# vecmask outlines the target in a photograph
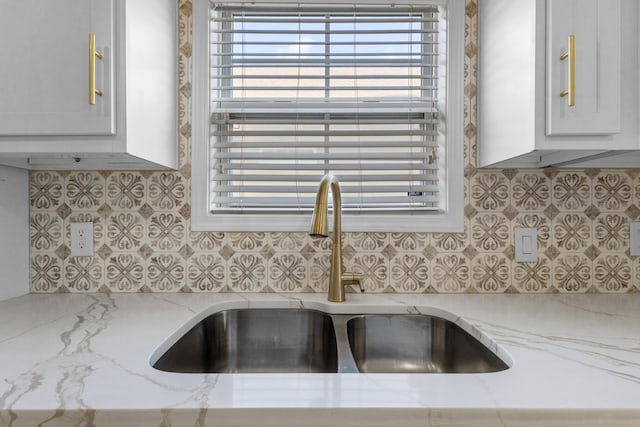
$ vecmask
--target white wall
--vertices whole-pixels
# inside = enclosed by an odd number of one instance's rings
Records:
[[[26,170],[0,166],[0,301],[29,293],[29,203],[28,174]]]

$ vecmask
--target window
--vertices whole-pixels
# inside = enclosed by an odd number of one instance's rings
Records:
[[[193,229],[306,231],[318,184],[323,175],[331,171],[341,182],[345,231],[462,231],[463,205],[462,114],[463,0],[454,0],[409,4],[337,4],[245,2],[211,2],[204,0],[194,2],[194,62]]]

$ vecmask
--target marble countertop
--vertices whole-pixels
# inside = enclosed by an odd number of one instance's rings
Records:
[[[0,302],[0,427],[45,426],[279,426],[508,426],[640,426],[640,295],[473,295],[347,294],[347,303],[328,303],[324,294],[154,294],[34,294]],[[151,355],[166,339],[208,313],[226,308],[305,307],[336,313],[399,312],[438,314],[454,320],[473,332],[477,330],[513,365],[505,371],[487,374],[176,374],[154,370],[149,363]]]

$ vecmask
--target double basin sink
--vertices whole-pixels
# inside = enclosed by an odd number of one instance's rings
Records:
[[[310,309],[235,309],[217,312],[200,321],[157,358],[152,357],[152,366],[161,371],[188,373],[487,373],[505,370],[509,366],[481,342],[455,323],[439,317],[419,314],[372,314],[356,315],[332,314]]]

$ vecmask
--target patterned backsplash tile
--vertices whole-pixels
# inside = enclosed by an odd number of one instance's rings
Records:
[[[445,293],[604,292],[640,292],[640,262],[629,254],[629,222],[640,218],[640,174],[635,170],[477,170],[476,163],[477,0],[467,0],[465,86],[465,231],[461,233],[345,233],[344,259],[348,268],[363,274],[367,292]],[[310,238],[306,233],[256,232],[246,233],[190,232],[191,36],[191,0],[180,0],[179,19],[179,169],[175,172],[121,171],[105,172],[35,171],[30,173],[31,292],[325,292],[328,283],[330,240]],[[535,227],[538,231],[538,263],[514,263],[513,230],[517,227]],[[70,257],[70,223],[81,221],[94,222],[95,257]]]

